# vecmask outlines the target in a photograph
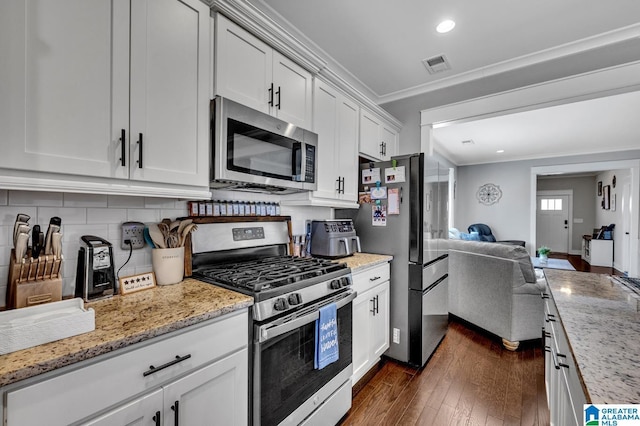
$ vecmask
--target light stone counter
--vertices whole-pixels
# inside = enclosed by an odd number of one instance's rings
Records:
[[[351,268],[352,273],[356,273],[363,269],[385,263],[390,262],[394,257],[389,255],[384,255],[365,253],[354,253],[354,255],[343,258],[337,259],[335,260],[342,263],[346,263],[349,268]]]
[[[548,282],[582,379],[587,392],[587,400],[599,404],[610,403],[621,404],[640,403],[640,314],[637,296],[628,289],[607,275],[570,271],[545,269],[544,272]]]
[[[86,307],[95,309],[95,330],[90,332],[0,356],[0,387],[121,348],[173,331],[211,319],[251,306],[254,302],[252,297],[218,287],[193,279],[185,279],[182,283],[154,288],[95,302],[87,303]]]

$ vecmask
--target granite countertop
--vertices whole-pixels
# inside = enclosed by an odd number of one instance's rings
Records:
[[[98,356],[154,337],[230,313],[252,305],[254,298],[189,278],[178,284],[162,286],[100,301],[86,303],[84,306],[95,309],[95,331],[52,342],[0,356],[0,387],[49,371]]]
[[[590,402],[598,404],[612,403],[623,404],[640,403],[640,332],[640,301],[634,293],[608,275],[560,270],[545,269],[544,272],[548,282],[581,377]]]
[[[357,252],[350,256],[336,260],[342,263],[346,263],[349,268],[351,268],[352,273],[356,273],[366,268],[389,262],[393,259],[393,256],[376,254],[364,253]]]

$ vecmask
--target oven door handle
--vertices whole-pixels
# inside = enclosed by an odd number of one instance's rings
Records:
[[[291,331],[319,319],[319,308],[334,302],[332,300],[326,301],[326,300],[313,306],[313,311],[309,314],[286,321],[278,325],[274,325],[273,323],[263,325],[258,328],[258,339],[259,343],[263,342]],[[338,309],[339,309],[352,302],[357,297],[357,292],[353,291],[335,302]]]

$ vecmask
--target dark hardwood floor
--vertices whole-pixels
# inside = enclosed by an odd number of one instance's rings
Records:
[[[544,354],[541,341],[523,342],[516,353],[504,349],[499,338],[452,317],[447,334],[423,369],[415,369],[389,359],[383,359],[369,381],[357,385],[351,409],[339,424],[344,426],[357,425],[514,425],[540,426],[549,424],[549,416],[544,379]],[[623,275],[612,268],[592,267],[578,256],[557,254],[550,257],[567,259],[579,271]]]

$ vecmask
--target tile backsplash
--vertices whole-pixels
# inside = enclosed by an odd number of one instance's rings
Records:
[[[29,223],[32,227],[38,223],[45,233],[51,216],[59,216],[62,220],[63,246],[63,296],[72,296],[74,292],[79,240],[82,235],[94,235],[107,239],[113,246],[116,273],[122,267],[119,274],[124,276],[151,271],[151,250],[148,246],[133,251],[130,261],[123,267],[129,255],[129,250],[120,249],[121,223],[128,221],[137,221],[147,223],[159,222],[163,218],[174,218],[188,215],[187,201],[175,199],[67,193],[0,190],[0,307],[5,305],[13,227],[17,213],[24,213],[31,216]],[[306,219],[331,219],[334,211],[329,208],[282,206],[282,214],[291,216],[294,233],[302,233]],[[233,199],[256,199],[253,195],[244,193],[235,195]]]

